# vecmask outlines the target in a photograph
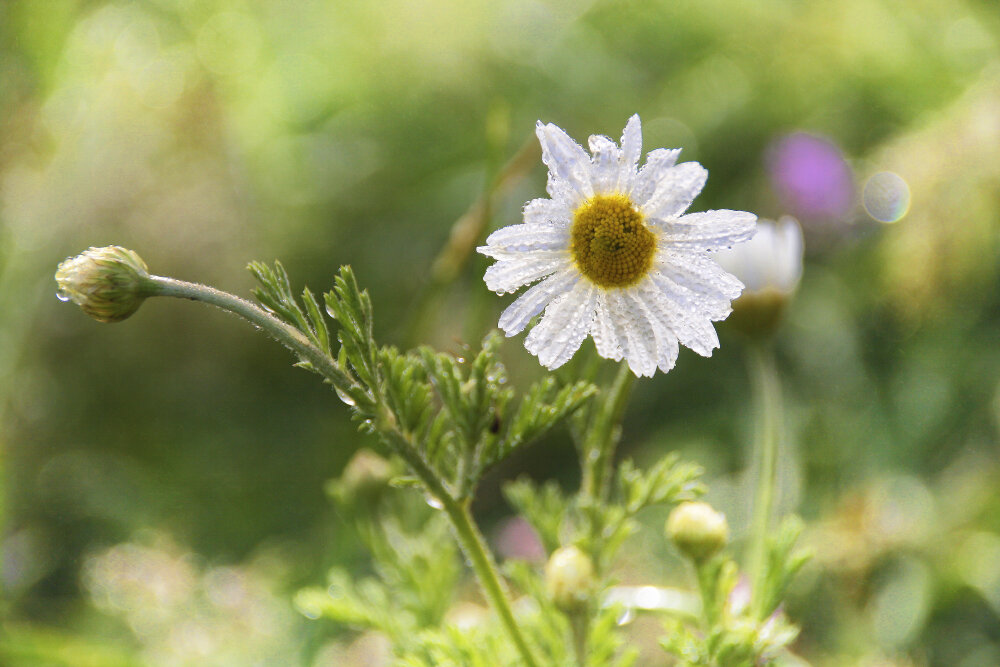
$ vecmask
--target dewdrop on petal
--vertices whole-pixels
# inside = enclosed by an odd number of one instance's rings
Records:
[[[786,307],[797,288],[803,269],[803,235],[798,223],[792,216],[784,216],[776,222],[762,219],[758,221],[756,235],[749,242],[716,253],[716,261],[746,285],[744,292],[733,304],[733,313],[729,320],[737,329],[753,337],[770,335],[778,327]]]
[[[55,277],[58,287],[57,295],[60,300],[73,302],[94,319],[104,322],[119,322],[131,316],[149,295],[147,266],[135,252],[118,246],[109,246],[100,248],[92,247],[80,255],[65,260],[59,264]]]
[[[591,594],[593,585],[593,566],[590,558],[575,545],[569,545],[560,548],[553,552],[545,567],[545,581],[547,592],[557,607],[565,611],[578,610],[585,606]]]
[[[718,512],[705,502],[684,502],[676,507],[669,515],[666,525],[666,534],[684,555],[697,562],[705,561],[713,556],[727,544],[729,535],[728,525],[724,515]]]
[[[496,260],[483,277],[489,289],[499,294],[512,293],[530,285],[501,315],[498,326],[509,336],[522,332],[536,315],[545,312],[525,338],[525,347],[549,370],[565,364],[589,335],[601,356],[618,361],[624,359],[635,376],[648,376],[674,367],[681,344],[706,357],[720,344],[712,323],[729,316],[731,300],[740,295],[744,285],[714,262],[712,251],[748,240],[754,233],[756,215],[742,211],[722,210],[687,213],[688,208],[704,186],[708,173],[698,162],[677,163],[680,149],[651,151],[640,168],[641,129],[638,115],[629,119],[619,144],[604,136],[590,136],[588,153],[555,124],[538,123],[536,131],[549,172],[547,191],[551,198],[531,200],[524,208],[523,223],[496,230],[477,251]]]

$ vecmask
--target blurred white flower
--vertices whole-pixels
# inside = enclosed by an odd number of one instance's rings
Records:
[[[756,235],[749,242],[715,253],[718,263],[737,277],[747,286],[743,294],[733,305],[734,311],[732,319],[733,325],[751,335],[767,335],[774,332],[791,295],[795,292],[802,274],[803,264],[803,236],[798,222],[790,216],[784,216],[777,222],[762,219],[758,222]]]
[[[522,331],[534,316],[546,311],[525,339],[525,347],[551,370],[567,362],[589,334],[593,338],[599,355],[618,361],[624,358],[635,375],[652,376],[657,368],[666,373],[675,365],[680,343],[707,357],[719,343],[712,322],[725,318],[731,311],[731,300],[740,294],[743,285],[714,262],[708,251],[721,249],[751,238],[756,217],[748,212],[723,210],[684,214],[707,180],[707,171],[696,162],[675,164],[681,149],[651,151],[643,168],[638,167],[641,150],[641,130],[639,116],[632,116],[625,128],[620,147],[605,136],[590,136],[590,156],[559,127],[539,122],[536,131],[549,172],[547,191],[552,199],[534,199],[524,207],[524,223],[496,230],[478,252],[498,260],[484,275],[488,288],[500,294],[515,292],[523,286],[536,283],[502,313],[499,325],[509,337]]]
[[[717,262],[745,284],[745,293],[775,290],[785,293],[794,292],[802,273],[803,257],[803,240],[801,228],[792,216],[783,216],[778,222],[762,219],[758,221],[756,233],[752,239],[738,246],[718,251],[715,255]]]

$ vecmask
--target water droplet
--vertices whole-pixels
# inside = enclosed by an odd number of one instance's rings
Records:
[[[625,607],[619,614],[615,621],[618,626],[624,626],[630,623],[634,620],[636,614],[634,608],[630,607]]]
[[[63,302],[67,302],[70,300],[70,296],[66,293],[60,289],[61,290],[57,290],[56,295],[57,299]]]
[[[444,504],[436,497],[428,495],[426,498],[426,502],[428,506],[432,507],[433,509],[442,510],[444,509]]]
[[[338,397],[342,402],[349,406],[354,407],[356,406],[356,402],[351,396],[344,392],[340,389],[335,387],[335,390]]]
[[[456,357],[456,359],[457,363],[461,364],[465,362],[465,358],[463,357]]]

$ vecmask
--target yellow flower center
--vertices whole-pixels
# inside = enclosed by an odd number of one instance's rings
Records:
[[[571,251],[575,262],[582,274],[600,287],[615,288],[626,287],[637,283],[650,269],[655,252],[656,237],[645,224],[642,215],[635,207],[627,196],[620,194],[594,196],[576,209],[571,230]]]

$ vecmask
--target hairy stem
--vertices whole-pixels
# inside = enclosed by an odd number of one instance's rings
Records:
[[[443,498],[444,510],[451,521],[461,548],[470,562],[484,592],[499,616],[510,638],[514,643],[526,667],[537,667],[538,664],[528,643],[517,624],[509,600],[509,594],[503,581],[500,577],[495,563],[482,535],[478,529],[471,514],[468,501],[458,501],[450,497]]]
[[[756,487],[754,491],[752,529],[749,557],[749,570],[752,584],[753,610],[758,613],[767,567],[767,539],[773,508],[777,469],[777,455],[782,407],[781,390],[773,354],[763,343],[751,347],[749,361],[757,419],[754,452],[756,471]]]
[[[337,388],[346,391],[357,387],[357,383],[327,354],[314,346],[299,330],[283,321],[251,302],[228,293],[205,285],[178,280],[169,277],[149,276],[147,288],[152,296],[167,296],[187,299],[206,303],[240,316],[309,362]]]
[[[607,495],[613,457],[620,434],[620,427],[629,396],[636,377],[625,363],[621,363],[612,385],[604,392],[603,401],[590,425],[583,447],[583,476],[581,494],[596,503],[601,502]]]
[[[486,596],[492,604],[519,653],[526,667],[537,667],[538,663],[514,618],[507,592],[484,540],[473,520],[467,503],[456,500],[443,481],[424,458],[411,435],[401,430],[395,416],[382,399],[375,397],[376,403],[373,425],[386,444],[403,458],[427,489],[441,504],[453,527],[460,546],[469,560]],[[212,287],[159,276],[149,276],[146,288],[150,296],[168,296],[200,301],[233,313],[247,320],[306,360],[336,387],[345,390],[357,390],[358,384],[333,358],[315,346],[298,330],[253,303]]]

